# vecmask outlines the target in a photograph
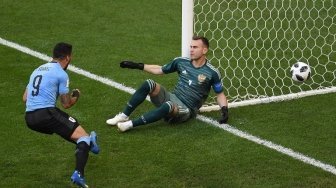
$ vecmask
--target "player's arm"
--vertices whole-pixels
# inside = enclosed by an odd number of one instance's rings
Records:
[[[223,92],[219,93],[217,93],[217,103],[220,107],[225,106],[227,107],[228,105],[227,99]]]
[[[222,117],[221,118],[219,121],[219,123],[226,123],[228,120],[228,104],[227,99],[223,92],[219,92],[221,93],[217,93],[217,103],[220,107]]]
[[[27,88],[26,88],[22,98],[24,103],[27,101]]]
[[[219,76],[217,76],[214,78],[218,81],[214,83],[213,86],[212,86],[217,96],[217,103],[220,107],[221,114],[221,118],[219,119],[219,123],[226,123],[228,120],[228,102],[226,96],[224,94],[223,89],[223,85],[221,81]]]
[[[152,65],[140,63],[138,63],[131,61],[123,61],[120,63],[120,67],[123,68],[136,69],[143,70],[147,72],[152,74],[156,74],[158,75],[163,74],[162,67],[163,66],[157,65]]]
[[[63,107],[64,108],[66,109],[71,107],[77,102],[80,95],[80,91],[78,89],[74,89],[71,93],[62,94],[60,95],[61,103]]]
[[[159,75],[163,74],[162,67],[163,66],[157,65],[152,65],[144,64],[144,71],[148,72],[149,73]]]

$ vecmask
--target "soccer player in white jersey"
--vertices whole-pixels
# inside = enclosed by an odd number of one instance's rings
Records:
[[[184,122],[196,116],[199,111],[199,109],[207,98],[211,88],[212,87],[217,96],[217,102],[221,109],[222,118],[218,121],[225,124],[228,120],[228,103],[223,91],[223,86],[220,73],[215,67],[210,64],[206,57],[209,47],[209,43],[207,38],[200,36],[194,36],[191,42],[190,49],[190,58],[185,58],[179,57],[164,66],[139,63],[131,61],[123,61],[120,63],[120,67],[125,68],[142,70],[152,74],[160,75],[174,72],[178,72],[178,82],[172,92],[168,92],[164,87],[150,79],[146,80],[136,91],[128,102],[123,111],[112,118],[107,120],[106,123],[110,125],[117,125],[118,129],[122,132],[126,131],[134,127],[154,122],[163,119],[170,123],[179,123]],[[144,114],[140,117],[133,120],[129,120],[129,117],[139,104],[141,104],[146,98],[148,94],[152,102],[157,108]]]
[[[51,134],[55,133],[72,143],[76,144],[76,150],[75,154],[76,158],[76,166],[74,172],[70,178],[72,182],[76,184],[80,187],[88,187],[84,178],[84,169],[88,159],[89,151],[98,154],[100,150],[97,144],[97,135],[93,130],[89,136],[76,119],[56,107],[57,98],[60,97],[62,106],[66,109],[71,107],[78,101],[80,94],[80,90],[76,89],[69,93],[69,77],[65,70],[67,69],[72,57],[72,45],[65,43],[58,43],[54,48],[52,61],[44,64],[34,70],[30,77],[29,82],[23,95],[23,100],[26,104],[26,111],[25,118],[27,126],[31,129],[38,132],[46,134]]]

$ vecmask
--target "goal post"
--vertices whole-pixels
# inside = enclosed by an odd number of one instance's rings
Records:
[[[193,24],[194,14],[193,12],[194,4],[193,0],[182,0],[182,24],[181,51],[182,57],[189,57],[190,45],[193,35]]]
[[[304,0],[300,1],[285,0],[281,1],[255,0],[182,0],[182,56],[188,56],[189,46],[192,35],[202,35],[208,38],[210,42],[208,57],[212,64],[218,68],[221,73],[226,95],[229,101],[229,108],[234,107],[257,104],[295,99],[307,96],[336,92],[336,0],[316,1],[318,0],[308,1]],[[299,61],[305,62],[310,65],[312,72],[312,77],[304,83],[293,82],[290,75],[290,66]],[[202,107],[200,111],[219,110],[213,92],[208,100],[208,104]]]

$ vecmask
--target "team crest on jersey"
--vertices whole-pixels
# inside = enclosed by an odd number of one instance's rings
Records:
[[[206,80],[206,76],[204,74],[200,74],[199,76],[198,74],[198,81],[200,85],[202,83]]]
[[[70,115],[68,119],[70,119],[68,120],[74,123],[77,121],[72,117]]]

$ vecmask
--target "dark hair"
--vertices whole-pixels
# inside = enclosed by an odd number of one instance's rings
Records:
[[[56,44],[53,50],[53,58],[62,59],[69,55],[71,55],[72,51],[72,46],[73,45],[69,44],[62,42],[61,42]]]
[[[209,48],[209,42],[207,38],[202,36],[193,36],[192,40],[202,40],[203,44],[208,48]]]

